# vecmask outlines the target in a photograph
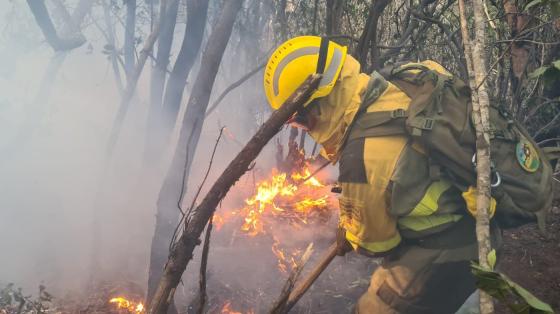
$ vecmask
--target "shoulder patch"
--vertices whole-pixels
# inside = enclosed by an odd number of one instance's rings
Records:
[[[519,163],[522,168],[528,172],[532,173],[536,171],[540,165],[540,160],[537,152],[533,145],[524,137],[521,137],[519,141],[516,146],[516,156]]]

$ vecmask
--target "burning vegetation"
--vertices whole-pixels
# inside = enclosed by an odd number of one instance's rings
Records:
[[[116,308],[119,313],[145,313],[145,309],[143,304],[144,303],[140,302],[131,301],[123,297],[117,297],[110,299],[108,302],[114,304]]]

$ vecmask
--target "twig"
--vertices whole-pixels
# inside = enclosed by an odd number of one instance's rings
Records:
[[[537,131],[533,136],[533,138],[535,138],[537,137],[546,131],[547,131],[556,125],[560,120],[560,114],[557,114],[553,119],[544,126]]]
[[[194,197],[187,213],[187,216],[191,213],[197,199],[201,191],[201,190],[207,179],[212,166],[217,147],[222,136],[224,131],[225,127],[222,127],[218,136],[212,152],[207,170],[203,179]]]
[[[199,284],[199,298],[200,296],[199,302],[198,313],[200,314],[204,313],[204,308],[207,296],[206,291],[206,284],[207,278],[206,274],[208,255],[210,242],[210,238],[213,225],[213,217],[211,217],[208,224],[206,232],[205,237],[201,259],[200,271]]]
[[[212,166],[214,157],[217,149],[218,144],[222,136],[225,127],[221,127],[220,131],[213,149],[208,167],[204,177],[193,199],[189,208],[186,212],[182,210],[180,205],[182,201],[183,193],[181,195],[178,206],[182,214],[181,218],[175,229],[169,245],[169,249],[171,250],[174,243],[178,234],[179,229],[183,224],[183,223],[188,217],[192,211],[203,186],[207,179]],[[186,173],[184,173],[183,182],[183,186],[182,191],[184,192],[185,179]],[[187,160],[186,164],[188,162],[188,158]]]
[[[540,45],[556,45],[560,43],[560,41],[550,42],[545,42],[532,40],[526,39],[509,39],[505,40],[501,40],[493,42],[492,44],[506,43],[519,42],[523,42],[535,44]]]
[[[260,63],[255,69],[254,69],[249,72],[225,89],[209,108],[206,113],[206,117],[208,117],[216,108],[227,95],[230,92],[241,85],[251,77],[265,67],[267,61]]]
[[[503,53],[500,56],[492,65],[488,70],[485,75],[481,82],[477,85],[475,90],[478,90],[486,80],[489,76],[491,72],[498,63],[504,58],[506,54],[509,50],[510,49],[513,42],[512,42],[508,48],[509,49],[505,49]]]
[[[291,293],[301,273],[311,254],[313,250],[313,242],[307,248],[301,258],[297,265],[293,268],[291,273],[284,285],[282,291],[278,300],[273,307],[269,313],[272,314],[281,314],[286,313],[290,310],[286,306]]]
[[[547,139],[537,143],[537,145],[541,146],[547,143],[554,141],[560,141],[560,138],[549,138],[551,139]]]
[[[282,106],[271,115],[224,170],[206,194],[204,198],[197,206],[177,241],[170,252],[169,257],[152,299],[148,302],[150,306],[148,313],[155,314],[161,314],[166,313],[182,275],[192,258],[195,247],[200,243],[199,238],[218,205],[223,199],[234,183],[238,181],[271,138],[279,132],[281,128],[295,112],[301,109],[310,96],[317,89],[322,75],[315,74],[309,76],[291,96],[284,102]]]

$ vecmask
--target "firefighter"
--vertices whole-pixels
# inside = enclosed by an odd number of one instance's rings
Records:
[[[343,190],[339,198],[340,220],[337,238],[339,256],[351,251],[373,257],[383,257],[383,262],[372,275],[369,288],[356,304],[356,313],[416,313],[436,314],[454,313],[475,290],[475,279],[470,270],[470,261],[478,258],[474,217],[468,213],[476,214],[475,190],[460,191],[448,178],[434,175],[434,168],[424,148],[405,134],[383,136],[383,130],[371,132],[379,117],[355,122],[357,114],[385,111],[397,113],[406,111],[411,100],[404,92],[375,72],[369,75],[360,72],[360,63],[347,53],[347,48],[325,38],[313,36],[301,36],[289,40],[279,46],[269,59],[264,75],[264,88],[266,96],[273,109],[277,109],[311,73],[322,73],[320,85],[301,111],[289,121],[293,124],[305,129],[312,138],[322,146],[321,155],[333,163],[339,163],[339,183]],[[494,248],[499,247],[501,240],[500,230],[492,224],[491,233]],[[447,72],[442,66],[427,60],[421,64],[439,72]],[[492,199],[490,211],[494,211],[496,202]]]

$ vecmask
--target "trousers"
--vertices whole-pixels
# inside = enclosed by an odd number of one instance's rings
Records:
[[[476,290],[475,279],[470,270],[470,262],[478,259],[478,249],[476,239],[474,218],[464,217],[461,222],[449,230],[425,239],[405,242],[398,247],[392,254],[385,258],[381,265],[372,274],[370,285],[367,291],[359,300],[356,306],[356,314],[452,314],[456,312],[470,295]],[[490,228],[493,248],[499,248],[501,244],[501,230],[494,225]]]

